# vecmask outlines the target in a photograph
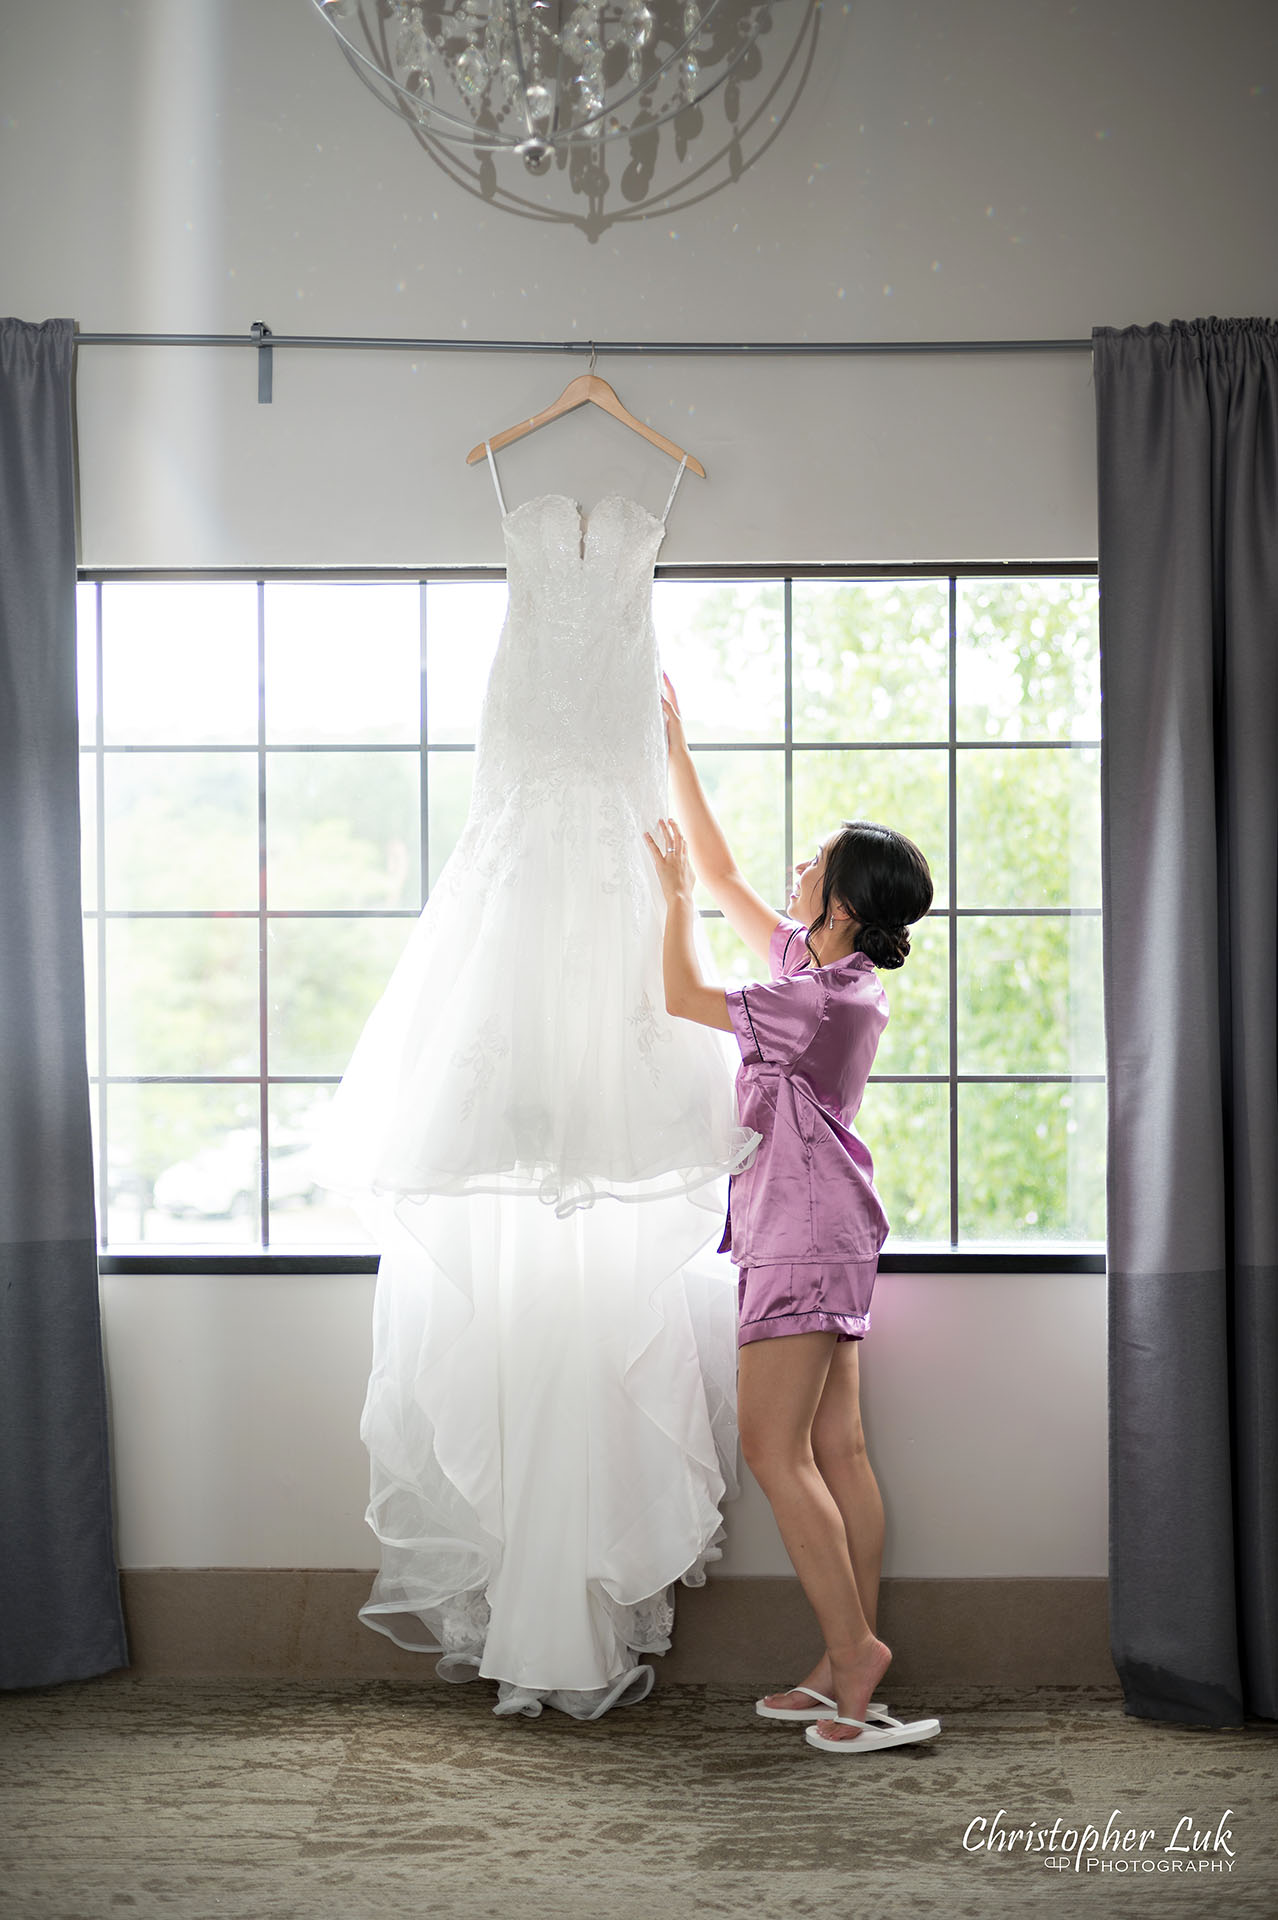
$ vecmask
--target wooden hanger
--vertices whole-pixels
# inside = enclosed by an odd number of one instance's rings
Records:
[[[687,461],[687,469],[706,478],[704,466],[682,448],[635,417],[626,409],[611,386],[593,372],[597,353],[591,344],[590,372],[572,380],[552,405],[530,418],[491,437],[488,443],[495,452],[532,431],[587,403],[595,404],[674,459]],[[486,445],[482,441],[466,455],[466,464],[473,464],[485,457]]]

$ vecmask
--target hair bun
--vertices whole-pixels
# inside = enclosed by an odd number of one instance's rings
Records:
[[[887,971],[901,967],[910,951],[909,931],[903,927],[887,928],[871,924],[863,924],[857,936],[856,949],[866,955],[876,967]]]

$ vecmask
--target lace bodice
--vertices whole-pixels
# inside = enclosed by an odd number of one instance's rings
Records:
[[[658,697],[659,665],[651,611],[652,569],[666,529],[663,522],[634,500],[618,495],[605,496],[586,517],[568,496],[549,494],[530,499],[503,516],[509,591],[507,614],[492,670],[479,731],[475,778],[475,802],[500,801],[515,784],[556,782],[566,777],[619,783],[646,817],[659,807],[664,787],[665,745]]]

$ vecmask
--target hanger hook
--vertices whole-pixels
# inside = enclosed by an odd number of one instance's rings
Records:
[[[595,370],[597,358],[596,344],[592,341],[589,342],[590,348],[590,359],[588,373],[593,374]]]

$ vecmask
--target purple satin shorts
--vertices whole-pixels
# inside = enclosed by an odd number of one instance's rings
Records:
[[[782,1263],[740,1269],[738,1290],[739,1310],[738,1346],[766,1338],[817,1331],[834,1331],[839,1341],[861,1339],[871,1326],[869,1309],[877,1271],[877,1258],[863,1263]]]

